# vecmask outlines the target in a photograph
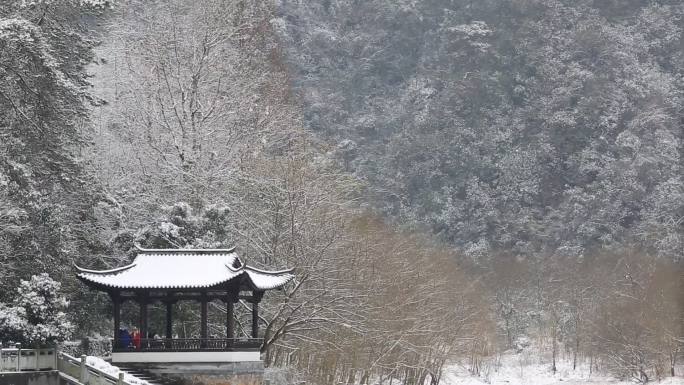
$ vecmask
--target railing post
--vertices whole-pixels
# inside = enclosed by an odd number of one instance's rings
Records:
[[[0,372],[4,371],[3,353],[3,346],[1,342],[0,344]]]
[[[87,382],[87,377],[88,371],[87,373],[86,359],[86,355],[81,355],[80,360],[81,358],[80,365],[80,382],[84,384]]]
[[[53,350],[54,358],[53,356],[54,362],[54,370],[59,370],[59,366],[58,349],[56,345]]]
[[[35,369],[37,372],[40,368],[40,364],[39,360],[40,358],[40,354],[42,349],[33,349],[35,360]]]
[[[119,371],[118,376],[117,385],[124,385],[124,372]]]
[[[15,346],[17,350],[17,355],[16,370],[18,373],[21,369],[20,365],[21,353],[21,344],[19,343],[18,342]]]

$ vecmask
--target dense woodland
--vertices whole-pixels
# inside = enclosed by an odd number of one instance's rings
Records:
[[[502,352],[530,352],[554,372],[560,359],[642,383],[679,374],[684,356],[684,194],[682,141],[684,134],[684,5],[678,0],[318,0],[314,1],[180,0],[4,0],[0,5],[0,302],[23,305],[29,277],[47,271],[67,297],[73,339],[110,335],[109,298],[86,290],[75,278],[72,264],[94,268],[117,267],[131,260],[136,243],[146,247],[235,247],[251,265],[297,268],[297,279],[284,290],[266,295],[261,322],[266,363],[315,384],[352,383],[439,384],[444,365],[459,362],[477,375],[492,370]],[[197,329],[198,308],[185,303],[179,328]],[[6,334],[15,318],[0,304],[0,340],[26,338]],[[221,302],[215,302],[212,333],[223,334]],[[237,313],[247,319],[246,303]]]

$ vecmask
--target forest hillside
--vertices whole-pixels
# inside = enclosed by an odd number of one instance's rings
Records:
[[[280,17],[273,21],[278,28],[292,71],[293,83],[304,104],[306,126],[330,143],[330,150],[347,170],[368,183],[372,206],[401,222],[421,224],[481,264],[497,249],[523,256],[581,257],[602,250],[638,247],[649,254],[681,259],[684,246],[682,235],[683,199],[682,162],[684,54],[682,50],[683,4],[679,1],[536,0],[428,1],[381,0],[301,2],[282,0],[279,7]]]

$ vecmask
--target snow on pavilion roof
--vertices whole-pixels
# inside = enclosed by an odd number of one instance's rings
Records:
[[[277,271],[266,271],[247,266],[239,258],[235,252],[235,248],[227,249],[143,249],[138,246],[139,252],[132,263],[126,266],[108,270],[90,270],[76,266],[79,272],[77,276],[82,280],[95,285],[121,289],[173,289],[196,288],[210,288],[235,279],[245,280],[247,284],[257,290],[266,290],[280,288],[294,278],[293,269]]]

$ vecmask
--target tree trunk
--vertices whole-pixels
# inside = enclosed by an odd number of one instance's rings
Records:
[[[552,345],[552,370],[554,374],[555,374],[557,370],[556,365],[557,345],[556,330],[556,326],[554,326],[552,336],[553,340]]]
[[[353,384],[355,381],[355,369],[351,368],[349,371],[348,380],[347,378],[347,383]]]
[[[575,370],[577,365],[577,356],[579,348],[580,343],[579,340],[579,335],[576,335],[575,342],[575,348],[573,352],[573,370]],[[578,334],[577,330],[576,333]]]
[[[364,371],[364,373],[361,379],[361,384],[365,384],[367,385],[369,380],[369,373],[368,371]]]
[[[640,379],[642,383],[647,383],[649,380],[649,378],[645,371],[640,366],[639,371]]]
[[[505,316],[504,321],[505,319],[505,325],[507,336],[508,348],[512,347],[512,338],[510,330],[509,320],[508,317]]]

